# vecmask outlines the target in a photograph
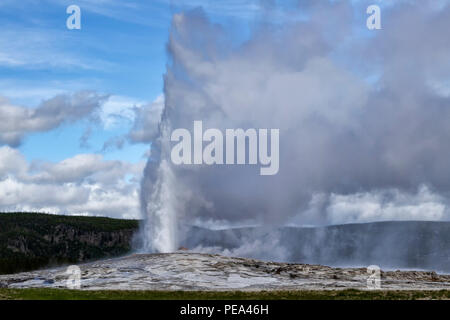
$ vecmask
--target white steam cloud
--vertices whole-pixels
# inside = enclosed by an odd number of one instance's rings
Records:
[[[449,220],[447,196],[450,190],[450,98],[447,93],[450,76],[450,43],[447,38],[450,27],[450,5],[445,1],[438,9],[431,0],[423,1],[399,1],[383,9],[383,29],[369,34],[363,18],[368,1],[323,1],[317,2],[299,1],[299,8],[307,18],[294,22],[289,18],[285,23],[260,23],[245,43],[236,43],[222,26],[211,23],[201,10],[174,15],[168,47],[171,59],[165,78],[165,104],[159,130],[155,137],[142,184],[141,203],[144,214],[144,250],[166,252],[175,250],[183,236],[183,226],[196,221],[217,221],[230,225],[249,224],[276,226],[288,224],[314,225],[383,220]],[[274,176],[259,176],[257,166],[174,166],[170,160],[170,132],[177,128],[191,128],[194,120],[202,120],[205,128],[280,128],[280,172]]]

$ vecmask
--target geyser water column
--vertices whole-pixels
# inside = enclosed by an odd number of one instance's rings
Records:
[[[149,252],[160,252],[164,253],[176,251],[177,247],[177,230],[177,191],[171,166],[170,159],[166,157],[169,146],[168,139],[166,139],[168,132],[170,132],[169,127],[166,123],[162,122],[160,126],[160,137],[152,144],[151,155],[146,167],[141,190],[141,206],[143,213],[143,221],[141,227],[141,235],[143,243],[142,251]]]

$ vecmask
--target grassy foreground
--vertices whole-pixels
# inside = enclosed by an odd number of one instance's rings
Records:
[[[218,292],[196,291],[127,291],[115,290],[93,291],[70,290],[64,289],[0,289],[0,300],[18,300],[22,299],[27,300],[415,300],[417,299],[450,300],[450,290],[430,291],[369,291],[349,289],[345,290],[329,291],[259,291],[253,292],[231,291]]]

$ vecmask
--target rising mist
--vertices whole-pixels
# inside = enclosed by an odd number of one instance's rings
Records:
[[[382,30],[368,31],[365,25],[367,1],[352,2],[348,1],[319,2],[299,1],[298,11],[271,16],[271,7],[250,28],[249,36],[239,39],[223,25],[213,23],[201,9],[174,15],[168,45],[169,62],[165,76],[165,105],[142,182],[141,201],[144,220],[141,230],[144,252],[172,252],[192,235],[190,226],[220,229],[242,226],[259,226],[265,230],[273,230],[270,250],[258,248],[274,258],[291,257],[293,248],[280,242],[279,227],[288,225],[303,226],[318,226],[347,223],[392,220],[425,220],[444,221],[450,219],[448,196],[450,189],[450,42],[447,34],[450,29],[450,2],[421,1],[398,1],[383,8]],[[202,120],[205,128],[280,128],[280,162],[278,175],[259,176],[259,166],[172,165],[170,157],[170,133],[176,128],[191,128],[194,120]],[[213,246],[223,251],[225,246]]]

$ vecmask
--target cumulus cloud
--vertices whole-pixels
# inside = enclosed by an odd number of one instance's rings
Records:
[[[139,143],[150,144],[158,137],[158,131],[164,105],[164,96],[160,95],[152,103],[147,103],[126,97],[116,96],[112,96],[102,105],[102,109],[100,113],[100,118],[106,130],[115,129],[121,126],[129,128],[127,133],[109,138],[103,145],[102,152],[104,152],[115,149],[122,149],[128,143],[135,144]]]
[[[81,154],[59,162],[36,162],[28,163],[20,152],[7,146],[2,146],[0,150],[0,195],[0,211],[39,211],[64,214],[83,214],[109,216],[120,218],[139,218],[139,184],[144,164],[143,162],[133,164],[121,161],[115,161],[105,160],[102,155],[92,154]]]
[[[25,159],[19,151],[8,147],[2,147],[0,150],[0,179],[6,178],[9,174],[18,175],[23,175],[27,169],[27,163]]]
[[[240,222],[251,220],[264,225],[284,224],[295,216],[300,223],[323,224],[385,219],[449,219],[439,201],[427,202],[423,191],[416,192],[421,185],[428,185],[438,197],[445,197],[450,192],[449,141],[450,100],[436,84],[447,80],[450,75],[449,61],[450,47],[446,33],[450,26],[450,6],[447,2],[438,8],[430,1],[411,1],[397,2],[383,9],[383,29],[366,36],[364,9],[359,16],[356,12],[370,2],[324,1],[315,3],[300,1],[300,9],[305,10],[306,19],[274,25],[264,21],[244,44],[237,44],[224,28],[210,22],[201,10],[174,15],[168,48],[172,58],[165,77],[165,104],[158,138],[148,162],[142,187],[142,204],[149,221],[143,232],[151,235],[155,228],[172,230],[168,223],[182,223],[197,219]],[[280,170],[276,176],[260,177],[256,167],[248,166],[175,167],[170,162],[170,131],[177,128],[191,129],[194,120],[202,120],[205,128],[280,128]],[[319,194],[324,194],[332,206],[322,205],[311,211],[310,201],[320,202]],[[166,206],[164,190],[170,190],[172,199],[177,199],[177,208]],[[386,202],[381,195],[386,189],[398,195],[391,202]]]
[[[100,114],[100,118],[106,130],[107,129],[113,129],[119,126],[125,122],[129,123],[134,121],[136,117],[136,113],[135,110],[139,110],[145,107],[146,103],[143,101],[128,97],[112,95],[103,103]]]
[[[326,210],[329,221],[333,224],[356,222],[407,220],[418,220],[431,221],[450,220],[450,213],[447,199],[437,194],[432,193],[427,186],[420,186],[417,193],[405,193],[395,189],[359,193],[348,195],[341,195],[331,194],[329,201],[330,203]]]
[[[409,192],[396,188],[389,188],[348,194],[324,193],[313,194],[307,208],[289,221],[288,225],[297,226],[312,225],[317,224],[317,216],[323,216],[322,223],[327,224],[362,223],[366,222],[411,220],[418,221],[446,221],[450,220],[450,205],[447,197],[434,191],[428,185],[419,185],[416,191]]]
[[[14,147],[20,145],[23,139],[30,133],[47,131],[58,127],[64,124],[73,123],[79,120],[90,117],[94,117],[99,108],[106,97],[92,92],[83,91],[71,95],[63,94],[44,101],[37,108],[28,108],[11,104],[6,98],[0,98],[0,119],[2,120],[0,124],[0,144],[5,144]]]
[[[129,133],[128,137],[132,142],[139,143],[137,142],[149,143],[156,139],[159,133],[158,126],[161,120],[162,111],[164,107],[164,96],[160,94],[152,103],[146,104],[138,108],[134,108],[134,123],[132,128]]]

